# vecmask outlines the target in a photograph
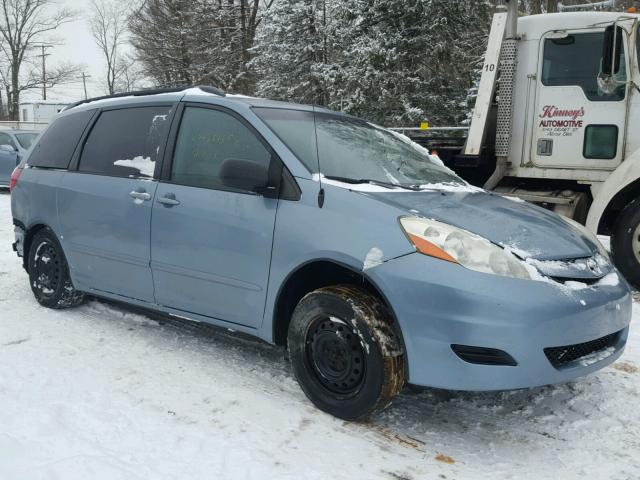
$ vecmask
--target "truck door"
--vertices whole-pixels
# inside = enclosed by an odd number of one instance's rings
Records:
[[[626,84],[628,67],[626,59],[626,40],[624,40],[619,70],[614,77],[621,83],[613,93],[606,94],[599,87],[597,78],[601,67],[603,47],[604,29],[586,29],[567,32],[567,36],[551,31],[541,38],[537,85],[536,108],[534,115],[531,156],[534,166],[553,168],[614,170],[623,159],[626,116],[626,106],[628,93]]]

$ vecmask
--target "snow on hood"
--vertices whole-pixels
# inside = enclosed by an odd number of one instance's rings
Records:
[[[540,207],[527,203],[514,202],[495,194],[471,187],[471,189],[410,192],[398,192],[385,189],[385,194],[374,192],[366,193],[373,198],[406,211],[411,214],[433,219],[464,229],[487,239],[495,244],[505,247],[523,259],[550,260],[563,260],[590,257],[597,251],[597,247],[581,233],[555,214]]]
[[[321,179],[323,184],[330,185],[358,192],[373,193],[393,192],[420,193],[424,191],[455,192],[460,193],[472,193],[485,192],[484,190],[466,183],[437,183],[423,184],[419,186],[420,190],[405,188],[400,185],[394,187],[390,187],[366,183],[356,184],[344,182],[332,179],[328,179],[323,175],[319,175],[316,173],[311,177],[315,182]]]

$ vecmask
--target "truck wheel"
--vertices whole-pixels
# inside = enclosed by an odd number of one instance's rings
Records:
[[[366,291],[354,286],[344,285],[322,288],[311,292],[300,301],[293,314],[288,333],[289,356],[295,376],[307,397],[321,410],[345,420],[355,420],[364,418],[387,407],[404,386],[405,381],[403,349],[393,329],[391,315],[380,300]]]
[[[61,246],[52,230],[45,228],[36,233],[30,244],[28,263],[28,270],[31,288],[38,302],[43,306],[55,309],[69,308],[80,304],[84,299],[84,294],[75,290],[70,278],[68,266]]]
[[[635,288],[640,289],[640,201],[636,200],[628,205],[621,213],[614,227],[611,238],[612,256],[615,264],[625,277]]]

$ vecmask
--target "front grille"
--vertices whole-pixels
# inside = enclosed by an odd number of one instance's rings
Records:
[[[589,355],[614,346],[617,344],[621,331],[587,342],[565,346],[545,348],[544,352],[548,359],[555,368],[561,368],[573,362]]]

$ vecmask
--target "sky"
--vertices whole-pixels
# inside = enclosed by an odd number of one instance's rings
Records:
[[[107,94],[104,80],[106,68],[102,55],[96,45],[89,28],[88,21],[90,0],[58,0],[58,5],[72,8],[78,12],[77,19],[58,28],[51,36],[52,43],[61,44],[55,46],[47,51],[52,55],[46,58],[48,66],[69,62],[83,65],[85,73],[91,76],[87,81],[88,96],[93,97]],[[81,77],[76,83],[60,86],[47,93],[47,98],[51,100],[58,100],[67,102],[80,100],[84,98],[84,92]],[[42,100],[42,92],[40,88],[22,94],[21,101]]]

